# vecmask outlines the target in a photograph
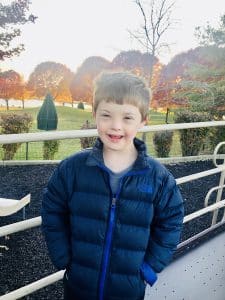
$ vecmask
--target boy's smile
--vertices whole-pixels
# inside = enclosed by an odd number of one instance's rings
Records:
[[[116,142],[120,141],[121,138],[122,140],[123,136],[121,135],[113,135],[109,134],[109,138],[113,141],[111,142]]]
[[[99,136],[102,141],[104,145],[104,150],[113,150],[122,152],[125,151],[133,150],[133,140],[137,132],[145,123],[142,119],[142,117],[138,107],[130,104],[124,104],[120,105],[113,102],[107,102],[103,101],[99,103],[95,116]]]

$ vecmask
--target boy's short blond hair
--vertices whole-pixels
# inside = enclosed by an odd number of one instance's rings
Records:
[[[131,104],[139,108],[139,110],[142,116],[142,120],[145,120],[148,114],[151,95],[151,91],[147,86],[147,84],[144,79],[131,73],[127,72],[102,72],[95,80],[94,84],[93,105],[93,109],[95,114],[98,106],[101,101],[112,102],[119,104]]]

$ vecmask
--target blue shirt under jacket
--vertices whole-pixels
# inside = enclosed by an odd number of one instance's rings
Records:
[[[122,177],[116,195],[112,195],[109,177],[109,171],[103,163],[102,142],[98,139],[93,149],[84,150],[62,161],[54,172],[44,192],[42,206],[42,227],[46,240],[51,259],[57,268],[67,270],[68,285],[76,300],[138,300],[143,299],[147,282],[152,285],[156,279],[156,273],[161,272],[166,265],[171,261],[174,250],[179,242],[184,213],[182,198],[174,178],[168,170],[157,161],[147,155],[145,144],[141,141],[135,138],[134,144],[138,152],[138,156],[131,170]]]

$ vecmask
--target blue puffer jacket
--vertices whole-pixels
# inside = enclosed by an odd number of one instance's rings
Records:
[[[116,195],[112,195],[109,182],[109,170],[103,165],[102,144],[99,139],[92,150],[84,150],[61,162],[52,176],[44,193],[42,209],[42,226],[51,258],[58,270],[66,268],[68,279],[67,284],[72,291],[76,300],[136,300],[143,299],[145,290],[145,281],[152,285],[156,279],[156,273],[160,272],[170,261],[173,253],[179,241],[183,218],[183,205],[181,196],[173,177],[160,163],[146,155],[146,149],[144,143],[135,138],[134,143],[138,151],[138,157],[131,170],[121,179],[119,190]]]

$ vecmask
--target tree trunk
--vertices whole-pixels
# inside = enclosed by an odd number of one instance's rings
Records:
[[[7,99],[5,99],[6,105],[6,109],[8,112],[9,108],[9,100]]]
[[[169,123],[168,120],[169,115],[170,111],[170,110],[167,106],[166,117],[165,123],[168,124]]]

